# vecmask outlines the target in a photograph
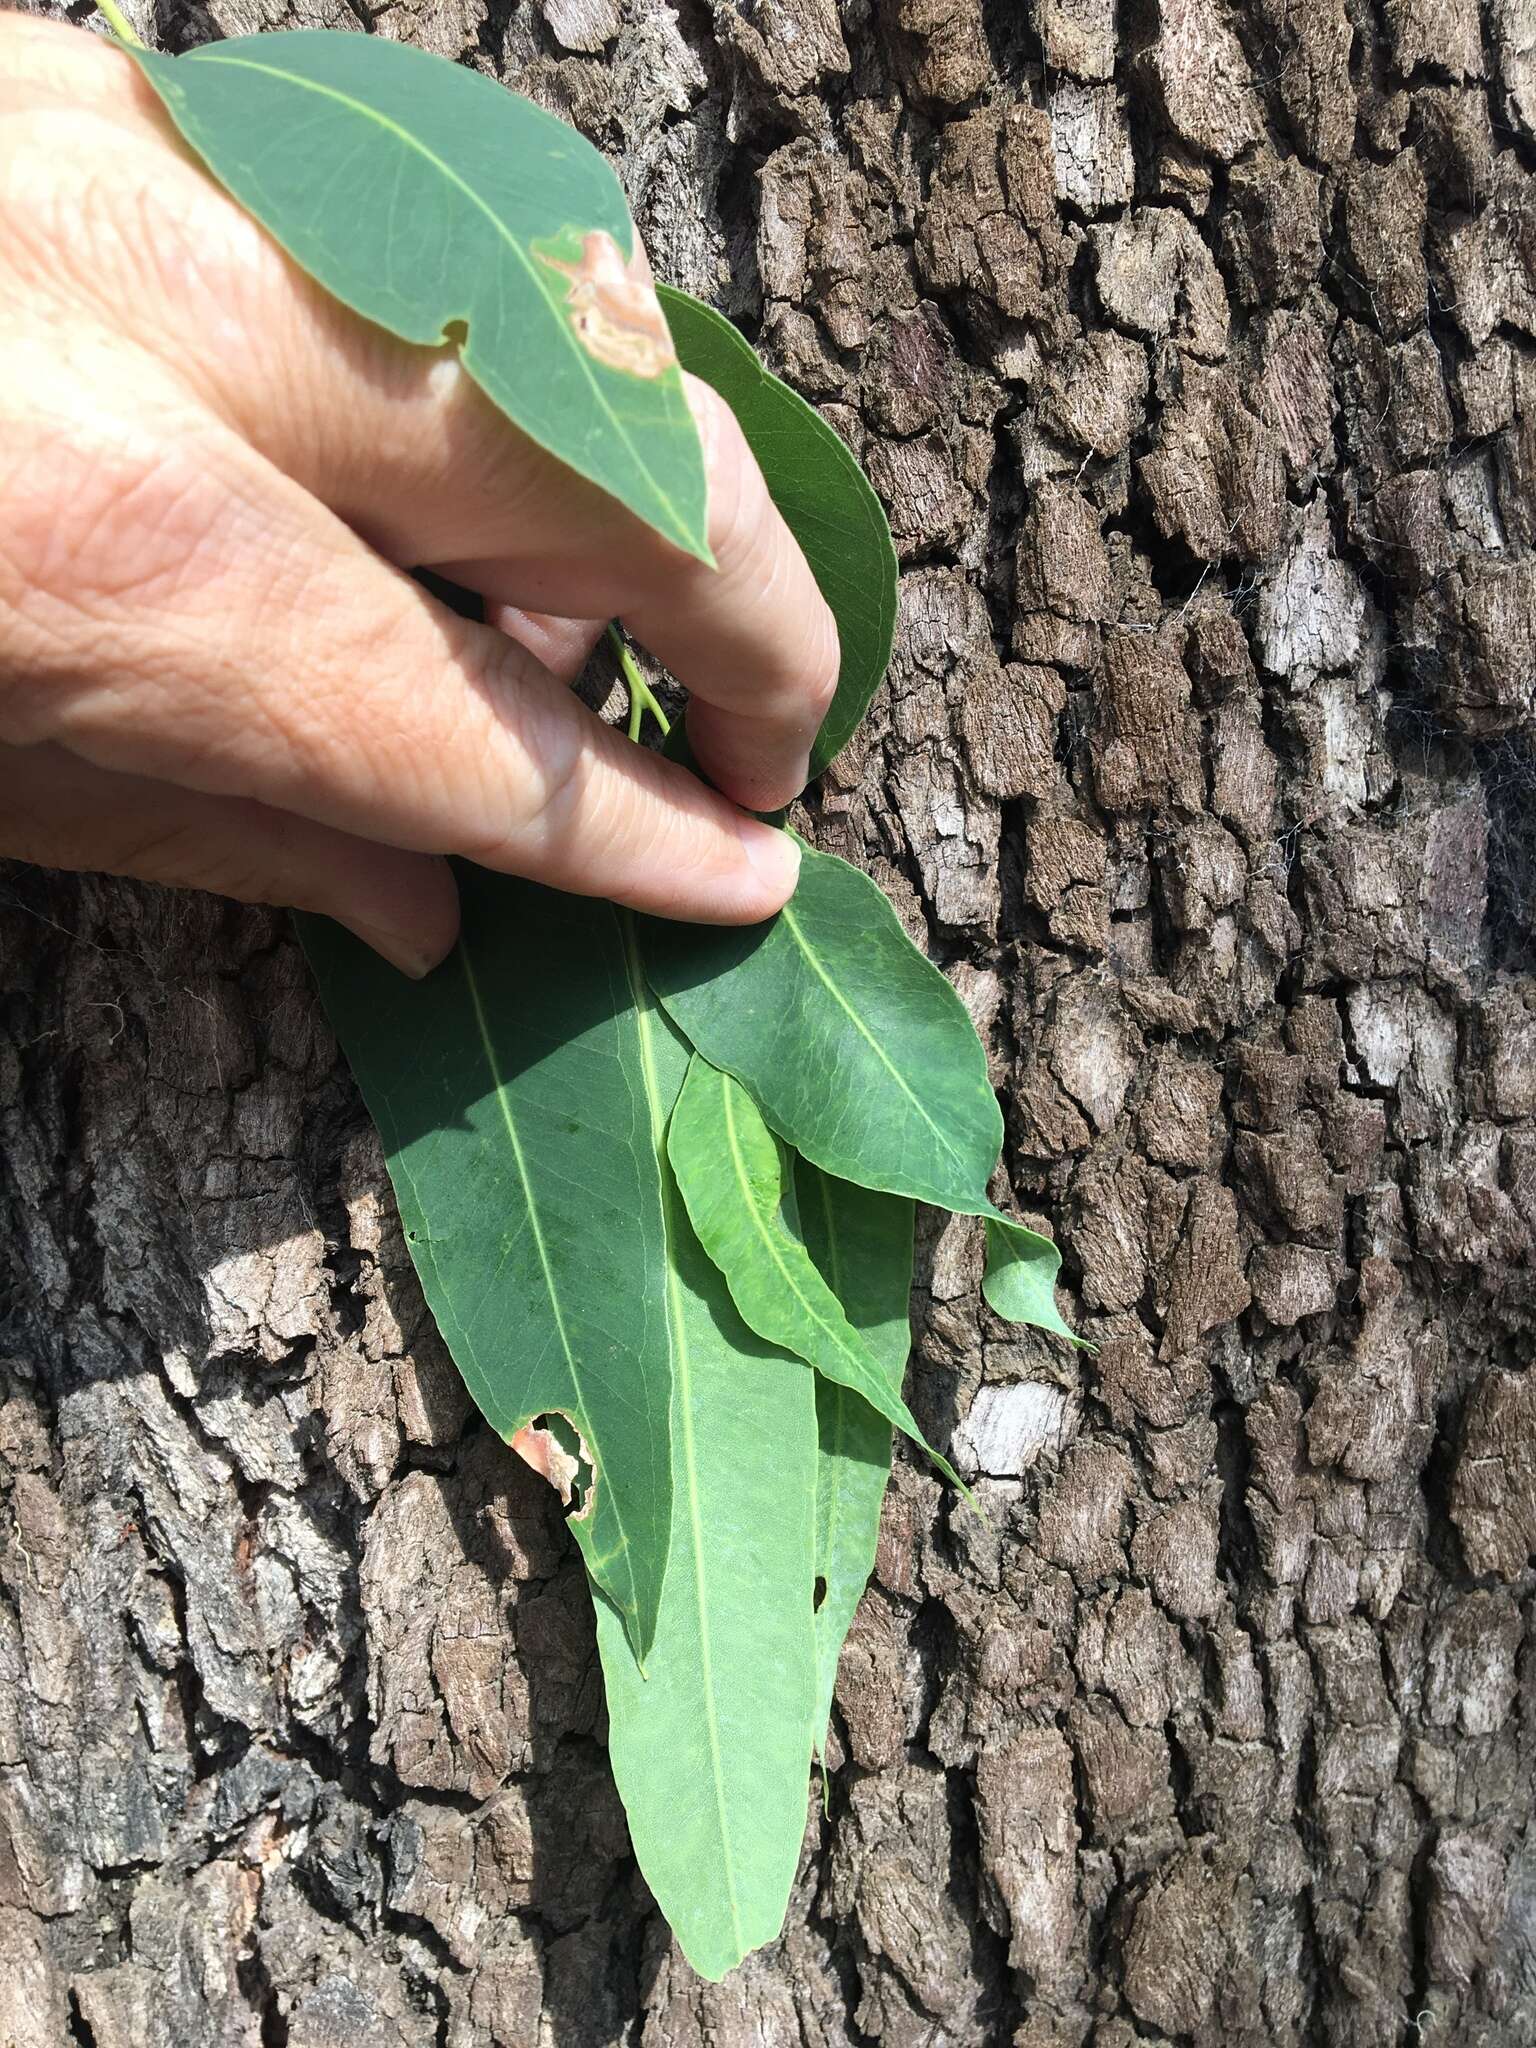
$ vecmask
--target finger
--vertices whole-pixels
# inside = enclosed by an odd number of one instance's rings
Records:
[[[528,649],[541,664],[562,681],[572,682],[579,676],[607,622],[594,619],[568,619],[486,599],[484,586],[500,565],[458,562],[437,565],[430,571],[417,567],[412,573],[434,595],[465,616],[480,618]],[[479,599],[479,608],[465,599]]]
[[[29,15],[8,12],[0,17],[0,114],[24,105],[56,104],[77,111],[86,106],[111,114],[131,114],[137,105],[130,77],[134,67],[112,37]]]
[[[458,926],[457,894],[450,869],[442,860],[369,842],[250,800],[210,796],[146,778],[101,769],[52,744],[22,749],[0,747],[4,853],[48,867],[129,875],[155,883],[196,887],[244,901],[322,912],[338,920],[403,972],[419,979],[453,946]]]
[[[751,810],[768,811],[789,803],[805,784],[810,748],[835,692],[839,663],[837,627],[793,536],[772,501],[761,471],[730,408],[706,385],[690,376],[685,383],[702,439],[709,483],[709,538],[716,565],[713,570],[644,532],[612,502],[586,504],[599,564],[580,568],[589,602],[597,588],[632,633],[691,689],[688,729],[695,755],[713,782]],[[535,584],[551,603],[570,595],[562,567],[526,557],[476,563],[477,586],[493,597]],[[594,502],[599,495],[573,476],[565,488]],[[633,563],[649,565],[636,578]]]
[[[770,811],[790,802],[806,784],[811,746],[836,691],[839,668],[838,628],[796,541],[771,500],[764,477],[729,406],[705,384],[689,378],[688,393],[703,440],[709,484],[709,535],[718,570],[711,576],[695,561],[673,553],[670,576],[644,586],[622,613],[627,626],[691,690],[687,731],[702,769],[721,787],[754,811]]]
[[[451,361],[439,358],[414,392],[396,400],[389,432],[367,430],[349,403],[327,409],[344,441],[290,438],[294,407],[278,406],[264,430],[259,379],[241,380],[245,431],[395,563],[441,566],[495,603],[526,612],[619,618],[693,693],[688,726],[700,763],[718,786],[752,810],[772,810],[790,801],[804,785],[811,745],[836,689],[840,655],[835,622],[728,405],[696,378],[685,381],[704,447],[713,569],[669,545],[614,500],[528,444]],[[334,359],[310,370],[317,382],[337,375]]]
[[[434,452],[419,451],[408,419],[366,449],[275,446],[268,451],[393,561],[440,566],[496,604],[525,612],[616,617],[690,689],[689,731],[700,763],[719,787],[751,809],[765,811],[787,804],[804,786],[810,748],[835,691],[839,666],[837,626],[728,405],[698,379],[685,380],[705,450],[713,569],[675,549],[610,498],[526,443],[451,363],[437,363],[431,404],[416,421]],[[461,485],[451,504],[441,500],[437,478],[449,468]],[[260,399],[248,380],[246,401]],[[470,545],[480,559],[461,558]]]
[[[799,861],[787,836],[756,823],[693,777],[603,726],[515,642],[442,607],[233,435],[214,430],[170,444],[147,423],[142,447],[106,445],[73,417],[46,439],[50,490],[72,509],[67,531],[48,533],[23,522],[0,561],[0,612],[10,571],[19,623],[8,630],[18,651],[0,737],[14,743],[56,741],[92,761],[216,795],[243,796],[360,836],[421,852],[456,853],[563,888],[686,919],[745,924],[771,915],[790,895]]]
[[[487,612],[487,623],[523,646],[551,675],[568,684],[580,676],[605,630],[604,620],[562,618],[510,605],[492,603]]]

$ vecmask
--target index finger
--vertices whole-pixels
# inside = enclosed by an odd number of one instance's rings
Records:
[[[840,650],[835,620],[794,537],[776,507],[739,425],[725,402],[697,378],[684,379],[703,441],[709,492],[709,540],[717,564],[713,570],[672,548],[621,615],[628,631],[660,658],[689,691],[688,734],[699,764],[721,790],[749,809],[768,812],[789,803],[805,784],[811,745],[836,692]]]
[[[417,472],[409,437],[397,432],[389,444],[390,496],[410,507],[407,531],[396,521],[384,537],[393,559],[437,562],[459,545],[445,571],[498,606],[532,607],[545,614],[616,612],[631,635],[656,655],[689,690],[688,732],[698,764],[721,791],[749,810],[772,811],[790,802],[804,786],[811,745],[836,692],[840,657],[836,622],[793,535],[772,501],[765,479],[730,408],[709,386],[685,373],[685,387],[704,443],[712,567],[684,554],[595,487],[540,460],[537,529],[530,533],[530,494],[511,500],[485,484],[462,493],[451,515],[438,516],[428,490],[399,491],[400,478]],[[503,477],[513,431],[472,395],[468,410],[480,433],[503,446],[502,461],[459,461],[457,472]],[[369,499],[386,495],[381,474],[369,478]]]
[[[685,388],[700,430],[708,485],[708,535],[716,566],[697,561],[644,525],[617,502],[575,476],[542,476],[538,534],[529,536],[528,506],[496,502],[494,491],[461,498],[455,515],[484,554],[447,565],[452,576],[494,603],[561,614],[577,603],[617,614],[631,635],[661,660],[690,691],[687,728],[698,765],[724,794],[751,811],[770,812],[790,802],[805,784],[810,750],[837,687],[840,656],[836,622],[730,408],[706,383],[685,373]],[[395,559],[441,559],[445,530],[417,493],[410,535],[390,534],[388,549]],[[491,424],[488,406],[472,406],[487,433],[506,442],[505,422]],[[398,468],[403,437],[396,435],[391,461]]]
[[[684,371],[684,386],[703,446],[708,495],[708,539],[716,564],[714,573],[651,534],[651,547],[666,550],[655,571],[642,573],[636,601],[622,606],[622,621],[690,690],[687,730],[695,758],[720,789],[748,809],[767,812],[788,804],[805,785],[811,746],[835,695],[841,661],[836,623],[795,538],[774,504],[759,465],[730,407],[706,382]],[[632,288],[647,295],[659,315],[648,254],[638,233],[627,268]]]

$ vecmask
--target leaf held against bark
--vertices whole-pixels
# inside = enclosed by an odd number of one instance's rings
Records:
[[[842,656],[837,692],[813,746],[809,773],[815,777],[842,750],[863,716],[889,662],[897,605],[897,561],[884,511],[848,446],[808,403],[765,368],[748,342],[728,320],[686,293],[662,286],[658,291],[684,368],[711,385],[730,405],[761,468],[775,504],[793,533],[837,622]]]
[[[953,1470],[926,1443],[900,1392],[853,1327],[794,1229],[794,1184],[791,1157],[766,1124],[750,1096],[733,1078],[694,1055],[668,1131],[668,1156],[701,1244],[724,1275],[737,1310],[755,1334],[801,1357],[821,1374],[850,1387],[913,1440],[953,1479]]]
[[[635,234],[617,178],[602,156],[571,127],[480,74],[380,36],[306,30],[217,41],[175,58],[138,48],[130,52],[207,168],[307,272],[345,304],[408,342],[439,346],[460,330],[464,369],[523,432],[684,549],[709,561],[703,457],[667,328],[650,286],[627,275]]]
[[[810,1757],[826,1727],[839,1653],[874,1558],[893,1424],[923,1443],[902,1396],[915,1198],[986,1216],[993,1307],[1064,1331],[1051,1294],[1055,1247],[1001,1217],[985,1199],[1002,1133],[981,1050],[962,1007],[864,876],[807,848],[798,896],[765,931],[644,926],[614,907],[463,867],[461,939],[446,964],[410,986],[357,941],[317,918],[303,927],[324,1000],[376,1122],[427,1301],[475,1400],[514,1451],[558,1488],[593,1582],[614,1769],[641,1867],[695,1969],[718,1978],[780,1929],[800,1853]],[[191,147],[298,264],[347,305],[411,344],[457,346],[465,369],[520,429],[681,547],[708,561],[703,455],[682,386],[680,358],[730,403],[837,619],[843,649],[837,694],[811,753],[816,774],[852,734],[890,658],[897,566],[883,511],[841,439],[708,307],[633,275],[634,233],[614,174],[576,133],[476,74],[378,38],[303,32],[217,43],[179,59],[132,51]]]
[[[840,1653],[875,1561],[881,1508],[890,1470],[890,1423],[860,1395],[836,1381],[817,1376],[818,1455],[816,1565],[819,1597],[815,1612],[818,1672],[817,1710],[814,1723],[819,1747],[824,1741]],[[895,1395],[900,1395],[910,1348],[909,1316],[915,1207],[911,1200],[854,1187],[800,1160],[795,1173],[799,1215],[806,1248]]]
[[[1060,1254],[1052,1240],[994,1212],[985,1216],[986,1261],[982,1291],[990,1307],[1004,1320],[1037,1326],[1068,1338],[1075,1346],[1083,1343],[1063,1320],[1055,1303],[1054,1284],[1060,1265]]]
[[[758,1341],[736,1315],[723,1280],[697,1242],[677,1187],[669,1178],[664,1189],[668,1293],[675,1332],[671,1438],[673,1475],[670,1560],[655,1639],[642,1677],[611,1609],[597,1598],[597,1629],[610,1717],[609,1753],[640,1867],[694,1969],[715,1980],[781,1929],[803,1837],[817,1685],[817,1651],[812,1612],[818,1443],[814,1375],[803,1363]],[[681,1083],[689,1054],[657,1011],[645,1023],[659,1095],[671,1100]]]
[[[1055,1307],[1052,1285],[1060,1258],[1053,1243],[1000,1215],[985,1193],[1001,1148],[1002,1122],[975,1029],[953,988],[909,941],[890,904],[871,879],[837,859],[803,845],[799,884],[790,904],[768,925],[720,929],[649,920],[644,941],[647,975],[671,1016],[707,1060],[742,1083],[773,1130],[813,1163],[842,1179],[990,1219],[988,1297],[999,1313],[1074,1337]]]
[[[672,1380],[658,1132],[648,1102],[643,1046],[621,916],[613,906],[464,866],[459,874],[464,924],[454,954],[424,982],[410,983],[342,929],[316,917],[302,920],[304,941],[329,1016],[379,1131],[411,1252],[436,1322],[477,1405],[505,1439],[559,1412],[592,1470],[590,1497],[570,1525],[592,1575],[622,1615],[637,1657],[645,1658],[658,1621],[669,1531],[671,1468],[666,1434]]]

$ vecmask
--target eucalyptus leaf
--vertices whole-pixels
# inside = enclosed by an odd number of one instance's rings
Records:
[[[946,1461],[928,1446],[900,1395],[850,1322],[797,1235],[792,1160],[739,1083],[695,1054],[668,1128],[668,1156],[698,1238],[725,1278],[738,1313],[757,1335],[795,1354],[826,1376],[853,1388],[923,1449],[949,1478],[956,1477]]]
[[[571,127],[477,72],[381,36],[305,29],[216,41],[174,58],[136,47],[130,51],[185,138],[217,179],[322,286],[353,309],[406,341],[435,347],[457,337],[464,369],[523,432],[681,547],[708,562],[703,455],[664,318],[651,291],[626,277],[635,235],[620,185],[605,159]]]
[[[861,1396],[837,1381],[817,1376],[817,1413],[819,1442],[816,1533],[818,1698],[814,1725],[820,1747],[829,1718],[840,1653],[875,1562],[881,1508],[891,1467],[890,1422]],[[800,1224],[806,1248],[895,1395],[900,1395],[910,1348],[909,1314],[915,1208],[911,1200],[863,1189],[825,1174],[801,1158],[795,1172]]]
[[[676,1332],[672,1409],[673,1529],[659,1624],[642,1677],[611,1608],[597,1599],[597,1630],[608,1701],[610,1756],[640,1867],[695,1971],[716,1980],[781,1928],[804,1834],[817,1683],[817,1652],[812,1613],[818,1444],[814,1376],[803,1363],[758,1341],[735,1314],[725,1283],[696,1240],[676,1185],[664,1189],[667,1239],[666,1279]],[[681,1083],[688,1055],[661,1015],[640,1006],[656,1092],[670,1101]]]
[[[997,1313],[1075,1338],[1055,1307],[1053,1285],[1060,1261],[1055,1244],[997,1212],[985,1192],[1002,1146],[1002,1121],[975,1029],[953,988],[910,942],[888,901],[869,876],[803,843],[800,879],[791,902],[767,925],[715,928],[648,920],[644,940],[646,974],[669,1013],[704,1058],[742,1083],[774,1131],[813,1163],[842,1179],[989,1219],[989,1266],[983,1289]]]
[[[841,662],[837,692],[813,747],[809,774],[818,775],[843,748],[860,721],[889,663],[897,606],[897,560],[883,509],[848,446],[808,403],[764,367],[751,345],[725,317],[686,293],[662,286],[659,295],[684,368],[710,385],[729,403],[761,468],[772,499],[792,531],[839,626]]]
[[[592,1474],[587,1504],[569,1523],[591,1574],[622,1616],[635,1654],[644,1659],[658,1623],[671,1519],[671,1464],[668,1441],[672,1372],[658,1113],[651,1110],[627,929],[615,907],[464,865],[459,871],[463,931],[453,955],[426,980],[413,984],[339,927],[317,917],[300,921],[323,1001],[380,1134],[409,1247],[435,1320],[478,1407],[507,1440],[542,1415],[561,1413],[578,1432]]]

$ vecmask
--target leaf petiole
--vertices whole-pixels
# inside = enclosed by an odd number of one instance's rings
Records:
[[[659,727],[664,738],[670,734],[671,722],[650,689],[616,625],[610,622],[607,632],[618,659],[629,696],[628,738],[633,742],[639,742],[643,714],[648,709]]]
[[[95,0],[96,10],[106,22],[119,41],[131,46],[141,48],[145,47],[142,39],[133,28],[114,0]]]

